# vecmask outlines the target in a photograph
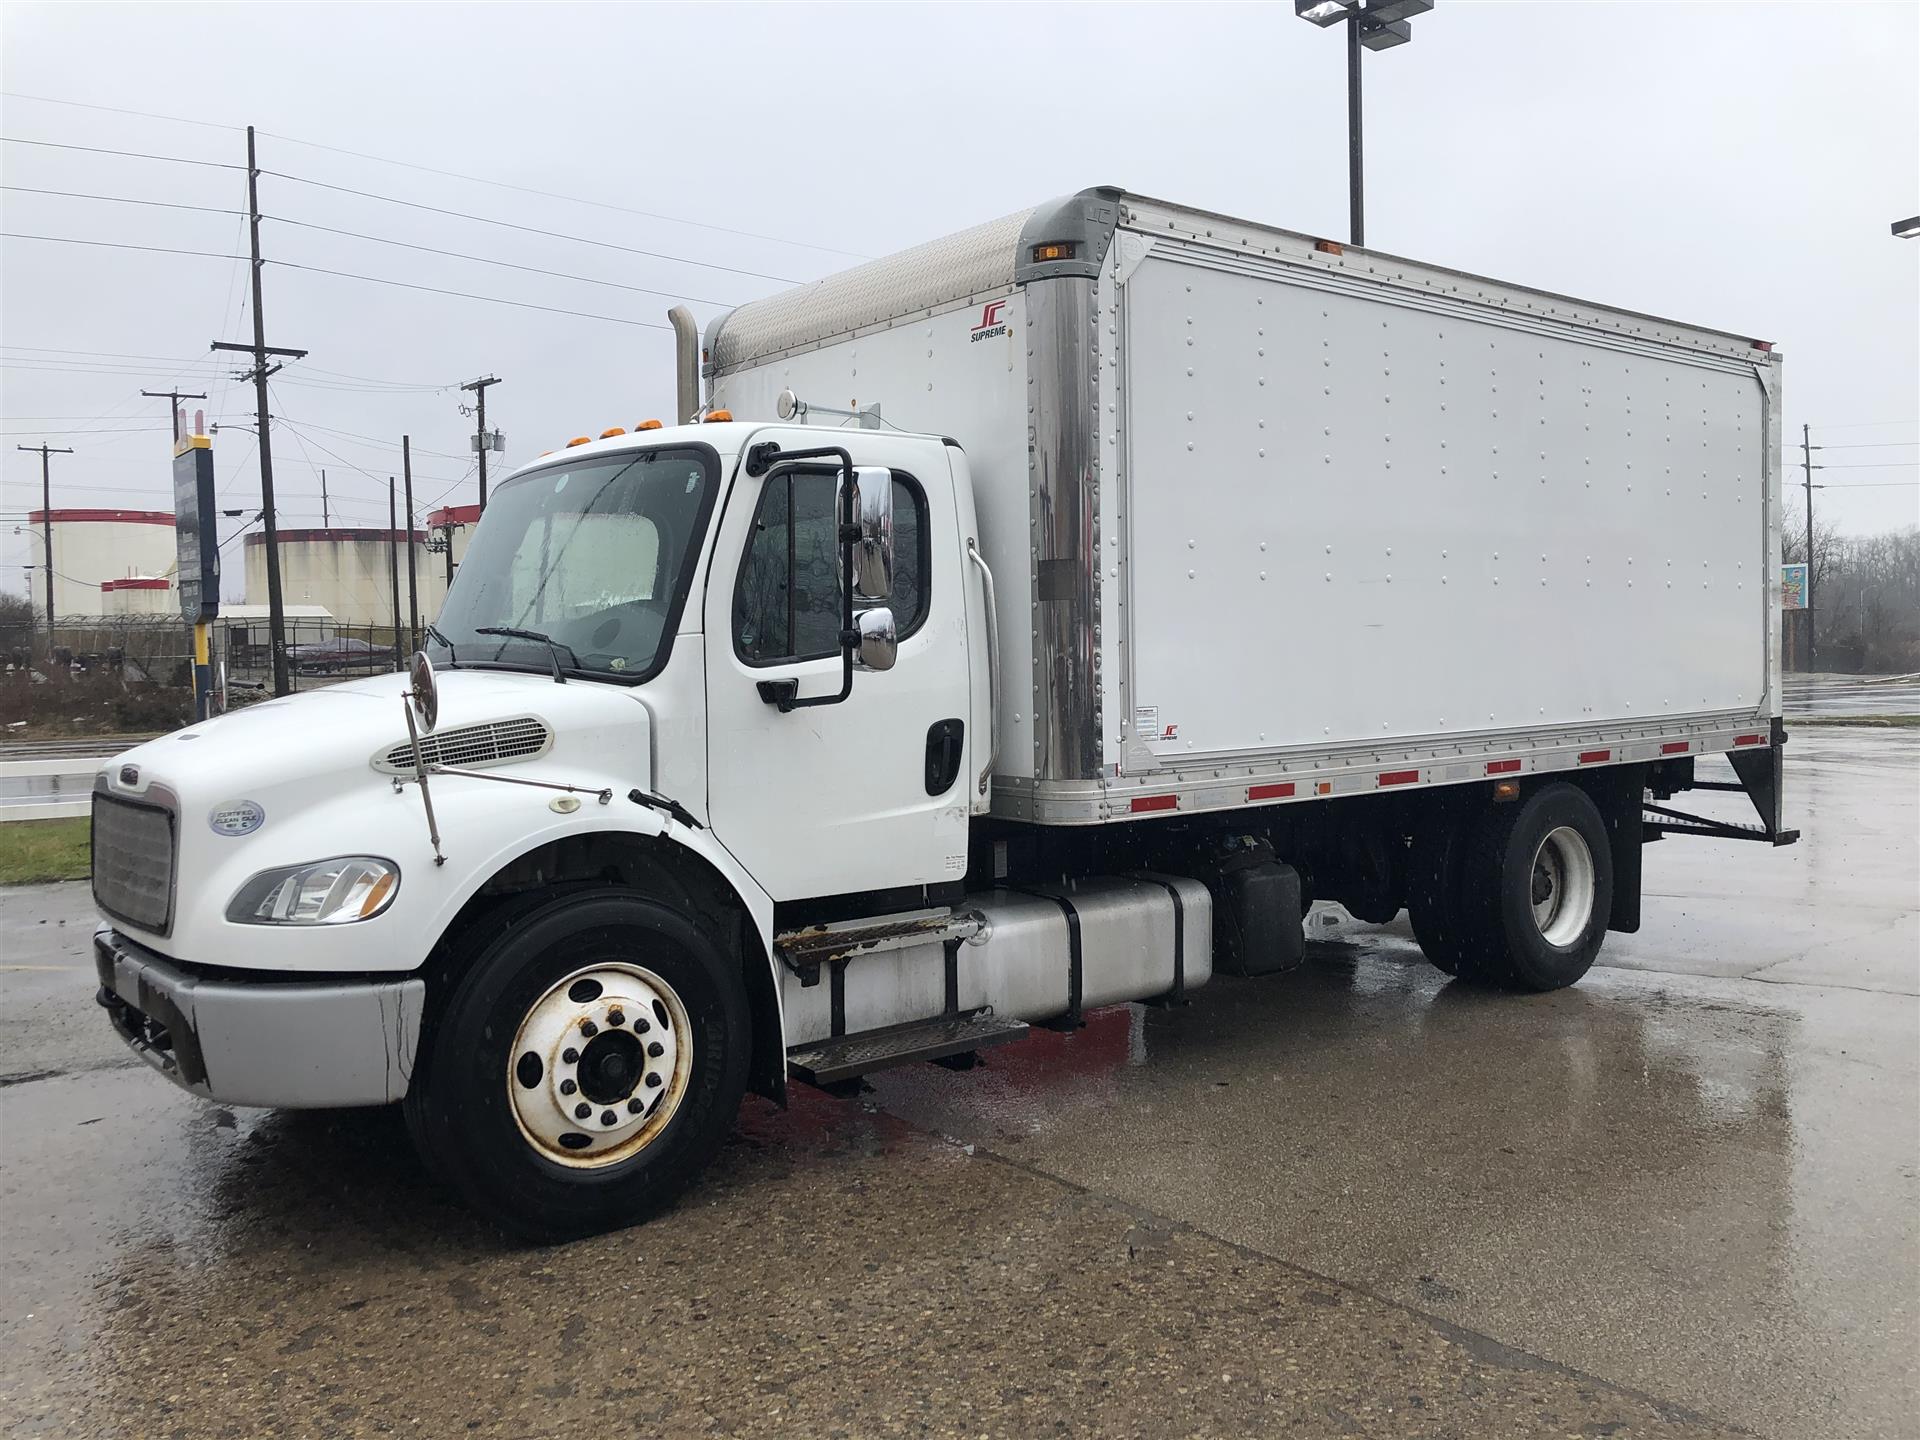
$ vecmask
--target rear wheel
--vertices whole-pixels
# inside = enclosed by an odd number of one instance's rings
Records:
[[[708,1161],[734,1122],[747,1077],[749,1021],[742,976],[688,921],[671,909],[607,888],[568,895],[519,917],[491,941],[451,992],[405,1102],[409,1126],[430,1168],[453,1184],[475,1208],[529,1239],[560,1240],[637,1222],[671,1201]]]
[[[1539,790],[1517,805],[1494,807],[1462,853],[1461,886],[1455,891],[1467,941],[1458,953],[1458,974],[1516,988],[1543,991],[1574,984],[1588,971],[1603,941],[1612,903],[1613,873],[1611,845],[1599,810],[1584,790],[1557,782]]]

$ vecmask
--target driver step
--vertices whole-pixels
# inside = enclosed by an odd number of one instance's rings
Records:
[[[788,1051],[789,1073],[804,1082],[822,1086],[900,1064],[938,1059],[1015,1040],[1029,1032],[1027,1023],[994,1016],[989,1009],[976,1012],[895,1026],[811,1043]]]

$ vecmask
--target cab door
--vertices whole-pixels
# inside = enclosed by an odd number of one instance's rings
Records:
[[[965,873],[972,749],[966,597],[952,480],[942,449],[925,441],[863,436],[847,440],[858,466],[886,466],[892,473],[894,554],[891,607],[899,639],[895,664],[889,671],[856,670],[845,702],[783,711],[762,696],[762,682],[794,682],[802,699],[840,692],[842,600],[835,461],[774,470],[757,479],[738,470],[716,542],[705,602],[709,740],[709,813],[714,833],[776,901],[784,901],[958,881]],[[787,449],[802,449],[829,437],[817,430],[783,437]]]

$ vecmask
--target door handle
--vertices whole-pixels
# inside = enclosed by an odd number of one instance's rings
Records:
[[[927,793],[931,796],[941,795],[951,788],[959,773],[963,751],[964,722],[956,717],[935,722],[929,729],[926,742],[925,783]]]

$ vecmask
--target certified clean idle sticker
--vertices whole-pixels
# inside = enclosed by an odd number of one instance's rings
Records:
[[[216,805],[208,814],[208,824],[216,835],[235,837],[247,835],[261,828],[266,818],[263,808],[257,802],[240,798]]]

